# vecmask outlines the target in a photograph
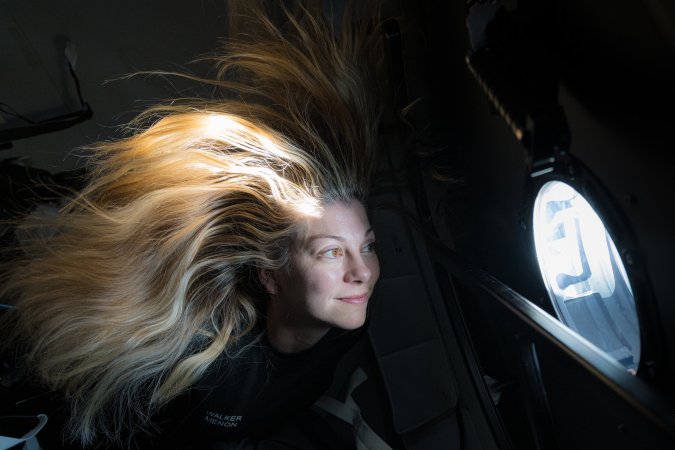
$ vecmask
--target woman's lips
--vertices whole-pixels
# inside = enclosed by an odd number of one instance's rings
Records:
[[[353,304],[362,304],[367,302],[368,300],[368,294],[360,294],[362,295],[353,296],[338,298],[338,300],[346,303]]]

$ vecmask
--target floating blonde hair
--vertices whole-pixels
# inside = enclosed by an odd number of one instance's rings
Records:
[[[338,41],[326,23],[302,7],[292,13],[284,9],[288,21],[282,31],[260,11],[248,16],[256,31],[229,44],[225,55],[218,58],[216,79],[191,78],[222,89],[228,98],[191,100],[151,108],[139,117],[134,126],[151,121],[152,125],[127,138],[95,146],[87,184],[53,220],[29,218],[22,226],[32,236],[21,241],[21,255],[7,264],[0,295],[14,299],[16,307],[3,323],[10,331],[8,343],[25,342],[29,360],[37,376],[52,389],[64,392],[69,404],[68,438],[87,444],[100,437],[119,439],[123,429],[143,427],[160,407],[192,385],[217,358],[254,327],[261,303],[255,268],[278,270],[288,262],[288,249],[300,217],[319,214],[323,205],[337,200],[365,199],[376,141],[379,108],[372,70],[380,53],[376,29],[364,20],[346,21]]]

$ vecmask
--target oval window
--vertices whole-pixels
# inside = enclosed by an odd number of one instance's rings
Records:
[[[551,181],[543,185],[535,199],[533,219],[533,232],[538,263],[547,289],[560,320],[572,329],[617,360],[630,372],[635,373],[640,359],[640,339],[638,319],[632,290],[625,269],[615,245],[599,216],[584,197],[568,184],[558,181]]]

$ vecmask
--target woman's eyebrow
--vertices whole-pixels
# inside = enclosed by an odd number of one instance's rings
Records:
[[[316,234],[318,235],[313,235],[307,238],[306,241],[308,243],[318,239],[333,239],[344,242],[345,238],[340,236],[324,234]]]
[[[344,237],[335,235],[325,234],[318,234],[310,236],[306,239],[306,243],[310,244],[309,243],[317,239],[334,239],[343,242],[347,240]],[[364,236],[368,236],[369,234],[373,232],[373,228],[369,228],[364,234]]]

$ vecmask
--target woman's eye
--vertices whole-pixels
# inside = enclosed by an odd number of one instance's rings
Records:
[[[330,258],[336,258],[342,256],[343,256],[343,252],[341,248],[337,247],[336,248],[332,248],[322,252],[322,256]]]
[[[376,243],[374,242],[372,242],[366,245],[362,248],[362,252],[367,253],[375,253],[376,249]]]

